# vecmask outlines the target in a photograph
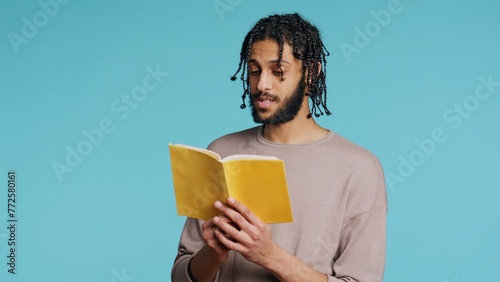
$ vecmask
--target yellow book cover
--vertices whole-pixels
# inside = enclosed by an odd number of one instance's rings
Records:
[[[237,155],[229,156],[223,159],[216,153],[209,150],[180,144],[169,144],[173,181],[178,215],[207,220],[222,213],[213,206],[216,199],[224,203],[229,196],[238,200],[248,207],[251,211],[263,221],[267,223],[293,222],[292,212],[289,197],[284,162],[276,157],[253,155]]]

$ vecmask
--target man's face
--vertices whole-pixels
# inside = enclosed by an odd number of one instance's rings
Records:
[[[279,46],[275,41],[269,40],[264,40],[253,43],[250,52],[248,64],[249,72],[249,81],[251,96],[251,103],[252,115],[255,122],[274,125],[288,122],[295,118],[299,112],[304,112],[305,117],[308,113],[307,99],[304,99],[305,88],[305,84],[301,69],[303,63],[294,57],[290,46],[285,43],[281,63],[281,69],[278,64]]]

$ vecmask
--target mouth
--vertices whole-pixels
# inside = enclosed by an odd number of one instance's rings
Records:
[[[272,96],[274,95],[266,94],[258,94],[253,96],[254,103],[256,107],[256,108],[264,110],[266,110],[273,106],[276,102],[277,98]]]

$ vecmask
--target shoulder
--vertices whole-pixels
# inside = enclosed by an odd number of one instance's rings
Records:
[[[387,206],[387,200],[384,175],[383,169],[380,161],[372,152],[357,144],[337,134],[337,136],[332,141],[339,152],[339,156],[341,156],[343,165],[350,173],[349,177],[346,184],[346,188],[349,192],[349,201],[347,205],[346,218],[350,218],[370,210],[376,207],[380,207]]]
[[[365,168],[369,167],[377,170],[381,170],[381,165],[379,160],[372,152],[365,148],[351,141],[337,133],[333,133],[332,138],[329,138],[327,144],[325,144],[330,152],[331,152],[344,163],[350,165],[354,168]]]
[[[220,137],[211,142],[208,146],[208,149],[216,152],[233,151],[240,147],[244,144],[248,144],[250,142],[256,142],[258,133],[260,126],[250,128],[243,130],[227,134]]]

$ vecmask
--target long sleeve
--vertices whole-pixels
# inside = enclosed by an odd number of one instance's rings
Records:
[[[333,270],[336,277],[330,277],[328,281],[342,281],[375,282],[382,281],[384,272],[386,251],[386,225],[387,203],[385,184],[382,171],[378,160],[372,159],[373,160],[363,162],[352,174],[348,186],[349,194],[347,201],[345,215],[345,220],[342,225],[339,242],[338,253],[334,259]]]
[[[177,282],[193,282],[189,277],[187,269],[190,260],[196,252],[202,248],[204,244],[201,233],[201,226],[200,221],[192,218],[187,218],[182,232],[179,244],[178,251],[177,255],[175,259],[171,274],[172,281]]]

